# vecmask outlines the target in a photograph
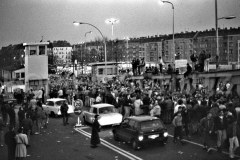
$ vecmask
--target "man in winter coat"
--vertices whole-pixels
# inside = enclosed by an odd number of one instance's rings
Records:
[[[66,124],[70,124],[68,122],[68,106],[66,101],[64,101],[60,108],[61,113],[63,118],[63,125],[66,126]]]
[[[210,112],[208,112],[207,117],[202,118],[200,122],[201,126],[203,130],[204,139],[203,146],[204,146],[203,148],[207,150],[209,153],[211,150],[211,148],[210,148],[208,143],[210,139],[210,135],[213,133],[214,125],[214,119],[212,117],[212,113]]]
[[[220,110],[218,111],[218,115],[215,119],[215,128],[217,132],[217,138],[218,138],[217,142],[218,152],[222,153],[222,150],[223,144],[227,137],[226,138],[227,134],[226,136],[226,130],[228,126],[227,125],[228,123],[226,117],[224,117],[224,114],[222,110]]]
[[[16,133],[14,132],[14,128],[13,126],[9,126],[9,131],[5,134],[4,139],[6,146],[7,144],[8,150],[8,160],[15,160],[15,153],[16,143],[15,139]]]
[[[192,67],[194,71],[195,69],[195,67],[197,60],[198,57],[197,56],[194,52],[190,57],[190,58],[192,62]]]
[[[23,127],[23,133],[27,135],[28,139],[28,146],[30,142],[30,134],[33,124],[32,120],[30,119],[30,115],[25,116],[27,117],[22,121],[21,127]]]
[[[206,59],[206,54],[204,53],[206,53],[204,49],[200,54],[198,59],[198,63],[200,67],[199,70],[199,72],[204,72],[204,62]]]
[[[234,158],[234,154],[235,150],[239,147],[239,144],[238,137],[240,137],[240,129],[238,125],[237,124],[237,120],[235,119],[232,124],[228,127],[227,132],[227,134],[229,138],[230,147],[229,148],[229,156],[230,158]]]

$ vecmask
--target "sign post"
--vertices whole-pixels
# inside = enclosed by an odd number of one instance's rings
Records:
[[[82,110],[83,102],[79,99],[78,99],[74,102],[75,110],[74,108],[74,113],[78,116],[78,120],[76,125],[73,127],[82,127],[83,125],[81,123],[80,116],[82,112]]]

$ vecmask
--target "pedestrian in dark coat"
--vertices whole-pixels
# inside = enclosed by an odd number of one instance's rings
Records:
[[[68,106],[66,101],[64,101],[60,108],[61,113],[63,118],[63,125],[66,126],[66,124],[70,124],[68,122]]]
[[[16,133],[14,132],[14,128],[13,126],[9,126],[9,131],[5,134],[4,139],[6,146],[7,144],[8,150],[8,160],[15,160],[15,153],[16,143],[15,139]]]
[[[8,108],[8,112],[10,119],[10,126],[11,124],[14,128],[16,124],[16,116],[13,106],[11,106]]]
[[[206,58],[206,53],[204,49],[200,54],[198,59],[198,63],[200,67],[199,70],[199,72],[204,72],[204,62]]]
[[[18,113],[19,127],[21,126],[22,122],[25,117],[25,112],[22,107],[20,107]]]
[[[96,145],[100,144],[100,140],[98,132],[100,132],[100,129],[101,127],[98,121],[99,117],[99,115],[95,115],[95,119],[92,126],[91,142],[91,148],[95,148],[99,146]]]

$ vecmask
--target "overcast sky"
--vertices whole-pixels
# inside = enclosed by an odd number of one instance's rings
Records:
[[[98,31],[92,27],[87,25],[83,25],[77,26],[73,25],[73,21],[80,21],[90,23],[99,28],[106,37],[111,38],[111,25],[106,23],[105,20],[111,18],[115,18],[119,20],[119,23],[114,24],[114,38],[135,37],[146,36],[150,36],[158,34],[172,34],[172,8],[170,4],[159,5],[159,0],[0,0],[0,47],[19,43],[40,41],[43,35],[44,41],[65,40],[69,41],[72,44],[85,41],[85,33],[89,31],[93,31],[93,34],[87,34],[87,42],[101,36]],[[174,4],[175,10],[175,31],[177,32],[192,31],[210,29],[215,27],[215,0],[169,0]],[[219,27],[240,27],[240,0],[218,0],[218,17],[221,17],[230,15],[234,15],[238,18],[230,20],[219,20]]]

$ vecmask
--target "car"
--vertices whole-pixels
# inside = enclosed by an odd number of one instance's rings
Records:
[[[60,115],[61,115],[61,113],[60,108],[64,101],[66,101],[66,99],[58,98],[53,98],[51,99],[47,99],[46,104],[41,106],[43,107],[43,109],[49,114],[54,115],[56,117]],[[68,114],[74,113],[74,107],[72,105],[68,105]]]
[[[110,104],[104,103],[100,103],[102,104],[97,104],[91,105],[90,110],[88,111],[83,111],[83,118],[85,123],[89,123],[92,124],[94,119],[95,114],[96,115],[100,115],[100,117],[98,121],[101,126],[114,125],[120,124],[122,122],[122,118],[123,118],[121,114],[116,112],[116,110],[114,106]]]
[[[123,121],[120,125],[116,126],[113,126],[113,127],[112,131],[114,140],[117,141],[121,140],[132,143],[131,144],[133,149],[136,150],[140,149],[144,143],[148,143],[157,142],[161,145],[165,145],[167,141],[168,137],[168,133],[166,128],[162,121],[159,118],[150,116],[133,116],[125,119]]]

